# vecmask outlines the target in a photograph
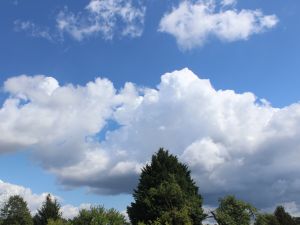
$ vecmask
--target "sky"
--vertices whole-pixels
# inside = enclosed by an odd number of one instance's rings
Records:
[[[0,170],[0,203],[13,194],[21,194],[29,203],[30,210],[34,213],[44,199],[46,193],[51,193],[61,201],[64,217],[73,217],[81,209],[97,203],[124,211],[132,200],[131,193],[137,182],[140,171],[159,147],[167,148],[189,167],[204,199],[205,207],[215,207],[219,198],[231,193],[261,209],[272,210],[276,204],[283,204],[293,215],[300,215],[300,163],[300,102],[299,84],[300,80],[300,26],[300,2],[291,0],[279,1],[263,0],[197,0],[172,1],[146,0],[53,0],[49,1],[19,0],[2,0],[0,4]]]

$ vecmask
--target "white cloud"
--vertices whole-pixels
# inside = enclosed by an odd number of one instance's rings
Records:
[[[265,209],[279,202],[291,202],[300,203],[298,192],[300,185],[299,170],[300,166],[297,160],[300,155],[300,104],[296,103],[282,108],[274,108],[265,100],[257,99],[253,93],[237,93],[231,90],[215,90],[208,80],[201,79],[190,70],[184,69],[164,74],[157,88],[141,88],[131,83],[127,83],[122,90],[116,90],[110,80],[98,78],[84,86],[65,85],[61,86],[54,78],[43,76],[21,76],[8,79],[3,88],[11,95],[5,101],[0,111],[0,148],[2,152],[20,149],[32,149],[35,158],[42,166],[56,175],[60,183],[68,187],[84,186],[99,194],[131,192],[136,184],[140,168],[147,163],[153,153],[160,147],[167,147],[192,169],[192,174],[205,198],[206,204],[214,204],[218,198],[226,194],[234,194]]]
[[[221,2],[222,6],[229,6],[237,4],[237,0],[222,0]]]
[[[64,218],[69,219],[71,219],[78,215],[80,210],[83,209],[88,209],[93,205],[85,203],[84,204],[80,204],[78,207],[68,204],[62,206],[61,209],[62,213]]]
[[[0,207],[7,201],[9,197],[15,195],[19,195],[24,198],[28,205],[29,210],[31,211],[32,215],[36,214],[37,210],[42,206],[42,204],[45,200],[48,193],[44,193],[38,194],[32,193],[31,189],[22,186],[4,182],[0,180]],[[80,209],[88,208],[92,205],[90,204],[82,204],[78,207],[68,204],[61,206],[61,211],[64,218],[72,218],[78,215]],[[53,195],[51,193],[51,196],[53,196],[61,202],[61,198]]]
[[[231,42],[239,40],[247,40],[251,35],[261,33],[275,26],[278,22],[278,18],[274,15],[264,15],[261,10],[251,10],[245,9],[239,10],[234,7],[236,1],[229,0],[225,0],[220,3],[224,6],[231,7],[226,9],[222,8],[219,11],[215,1],[197,1],[195,4],[190,1],[184,1],[180,3],[178,7],[169,12],[164,15],[160,22],[159,31],[170,34],[175,37],[178,44],[182,49],[190,49],[196,47],[203,46],[210,37],[215,37],[226,42]]]
[[[44,28],[35,24],[33,21],[24,21],[16,20],[14,24],[15,28],[15,31],[26,31],[30,36],[48,39],[51,41],[63,41],[66,34],[70,36],[75,40],[80,41],[94,36],[98,36],[104,39],[108,40],[112,39],[116,36],[123,37],[137,37],[141,36],[143,32],[145,12],[146,10],[145,6],[140,1],[130,0],[90,0],[90,1],[85,7],[85,8],[76,12],[69,11],[67,7],[59,11],[55,19],[55,27],[48,27]]]
[[[43,38],[53,42],[54,38],[49,29],[38,26],[34,23],[30,21],[25,21],[17,20],[15,21],[14,22],[14,29],[16,32],[20,32],[23,31],[27,33],[30,36],[38,38]]]

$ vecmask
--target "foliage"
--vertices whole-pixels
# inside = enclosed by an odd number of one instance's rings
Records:
[[[218,209],[217,207],[216,212],[212,212],[215,220],[217,221],[219,225],[250,225],[251,219],[254,218],[254,217],[256,213],[256,209],[251,205],[250,204],[240,200],[237,200],[233,195],[232,197],[231,195],[219,200],[220,203]]]
[[[278,221],[280,225],[296,225],[296,223],[293,219],[290,214],[286,212],[283,206],[278,206],[275,210],[274,214]]]
[[[126,220],[124,216],[120,213],[114,209],[108,209],[108,210],[101,206],[96,206],[98,207],[92,207],[89,209],[84,209],[80,210],[79,215],[73,219],[72,224],[75,225],[122,225],[126,224]]]
[[[1,210],[0,215],[2,222],[1,220],[1,225],[32,225],[33,223],[29,210],[26,203],[21,196],[15,195],[16,196],[11,196],[8,200],[4,205],[4,206]]]
[[[66,221],[67,220],[61,219],[54,220],[52,219],[48,219],[47,225],[71,225],[71,223]]]
[[[128,215],[133,225],[139,224],[139,222],[147,224],[175,224],[177,225],[200,224],[204,217],[202,206],[202,198],[198,193],[198,189],[191,177],[187,166],[179,162],[176,156],[169,154],[169,152],[161,148],[152,158],[151,164],[146,165],[143,169],[140,177],[138,186],[133,195],[135,201],[127,208]]]
[[[259,214],[257,217],[255,222],[254,225],[280,225],[280,224],[275,216],[271,214]]]
[[[295,217],[293,218],[295,223],[295,224],[300,225],[300,217]],[[0,222],[0,224],[1,224],[1,223]]]
[[[275,209],[274,214],[262,214],[258,215],[256,221],[254,225],[296,225],[300,224],[298,219],[297,218],[293,218],[290,214],[286,212],[283,206],[279,206]]]
[[[42,206],[38,211],[34,218],[34,224],[37,225],[47,225],[49,219],[57,220],[61,219],[60,205],[59,204],[55,198],[53,201],[50,194],[48,194]]]

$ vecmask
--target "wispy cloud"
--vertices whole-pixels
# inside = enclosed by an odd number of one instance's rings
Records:
[[[239,10],[235,7],[236,1],[232,0],[224,0],[220,3],[222,7],[218,7],[216,1],[200,1],[202,0],[196,2],[186,1],[181,2],[178,7],[174,8],[169,12],[164,15],[160,22],[159,31],[162,32],[167,33],[175,37],[180,48],[185,49],[190,49],[203,46],[212,36],[226,42],[231,42],[241,40],[247,40],[251,35],[261,33],[275,26],[278,22],[278,18],[274,15],[264,15],[260,9],[254,10],[245,9]]]
[[[74,40],[81,41],[86,38],[93,37],[100,37],[107,40],[113,39],[115,36],[124,37],[138,37],[142,35],[144,26],[144,20],[146,8],[138,1],[134,2],[131,0],[91,0],[85,8],[78,12],[72,12],[66,6],[64,9],[60,10],[55,19],[55,26],[44,28],[31,21],[21,21],[19,20],[15,21],[15,31],[24,31],[34,37],[44,38],[50,40],[62,40],[66,34],[73,38]]]
[[[30,21],[25,21],[18,20],[14,21],[14,30],[17,32],[25,32],[30,36],[38,38],[42,38],[52,41],[55,39],[53,35],[50,31],[49,28],[40,27]]]
[[[145,7],[138,5],[134,6],[133,2],[129,0],[92,0],[85,8],[84,13],[76,14],[70,12],[66,9],[60,12],[57,18],[57,24],[59,31],[67,33],[77,40],[81,40],[86,37],[99,34],[105,39],[112,39],[115,34],[123,36],[137,37],[141,35],[143,31]]]

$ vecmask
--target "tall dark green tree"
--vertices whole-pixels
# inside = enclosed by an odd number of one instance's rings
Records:
[[[1,210],[0,215],[1,221],[1,225],[33,225],[33,221],[26,203],[21,196],[17,195],[10,197],[7,202],[5,202],[4,206]]]
[[[55,198],[52,199],[50,194],[48,194],[42,206],[38,211],[34,218],[34,224],[37,225],[47,225],[49,219],[56,220],[62,219],[61,218],[60,205]]]
[[[162,224],[186,225],[191,224],[200,225],[205,216],[202,207],[202,198],[198,191],[198,189],[191,177],[190,172],[187,166],[179,162],[177,157],[172,155],[168,151],[161,148],[157,153],[152,156],[151,163],[144,167],[140,176],[139,183],[133,194],[134,200],[129,207],[126,208],[131,222],[135,225],[139,223],[150,224],[157,220]]]
[[[296,222],[295,221],[290,214],[286,212],[283,206],[279,206],[275,209],[274,214],[278,221],[280,225],[296,225]]]

